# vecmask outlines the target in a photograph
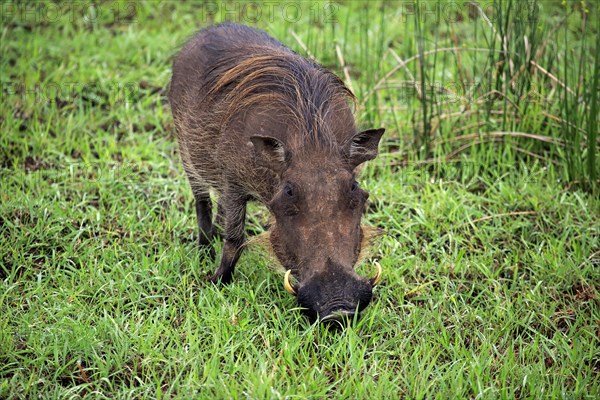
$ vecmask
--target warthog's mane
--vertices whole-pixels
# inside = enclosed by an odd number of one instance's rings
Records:
[[[208,71],[204,82],[206,88],[210,88],[204,98],[208,101],[213,101],[217,98],[221,99],[221,114],[219,119],[222,129],[228,125],[235,116],[255,105],[279,110],[284,109],[286,113],[281,117],[286,119],[286,124],[293,124],[298,132],[302,134],[303,145],[314,144],[324,147],[337,145],[329,124],[341,107],[347,107],[355,103],[355,97],[339,77],[312,61],[304,58],[284,48],[275,50],[272,46],[258,47],[245,49],[243,53],[235,51]]]

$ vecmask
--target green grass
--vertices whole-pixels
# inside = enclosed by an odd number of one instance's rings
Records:
[[[384,268],[384,278],[363,318],[340,332],[307,322],[260,251],[251,250],[242,255],[233,285],[217,288],[205,280],[216,267],[196,247],[196,226],[192,196],[179,161],[173,126],[164,91],[170,76],[170,61],[177,48],[196,28],[231,17],[250,24],[258,11],[235,2],[213,5],[166,3],[101,3],[94,9],[87,3],[32,3],[22,12],[3,2],[0,32],[2,101],[0,115],[0,398],[319,398],[598,398],[600,394],[600,201],[598,197],[598,5],[590,2],[540,2],[532,19],[513,2],[490,3],[490,24],[460,2],[456,22],[446,2],[420,2],[418,13],[407,2],[302,4],[300,8],[263,5],[256,24],[304,55],[306,51],[350,82],[361,104],[357,116],[364,127],[384,125],[387,130],[380,157],[364,170],[360,183],[372,193],[366,221],[387,231],[373,252]],[[260,233],[266,210],[253,204],[249,213],[249,229]],[[449,47],[477,48],[489,51],[440,51]],[[407,65],[385,77],[398,64],[397,54]],[[367,266],[359,267],[362,274],[373,273]],[[500,54],[503,40],[509,51]]]

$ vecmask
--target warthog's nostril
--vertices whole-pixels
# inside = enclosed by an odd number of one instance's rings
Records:
[[[332,323],[330,322],[344,323],[352,320],[355,314],[355,311],[339,310],[341,311],[336,311],[322,318],[321,319],[320,321],[324,323]]]

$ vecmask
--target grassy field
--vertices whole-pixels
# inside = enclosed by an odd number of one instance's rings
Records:
[[[595,399],[600,396],[600,221],[598,141],[599,10],[595,2],[427,2],[261,3],[97,2],[2,4],[0,37],[2,100],[0,108],[0,398],[254,398],[258,399],[541,398]],[[359,98],[357,118],[362,127],[385,126],[387,131],[379,158],[368,165],[359,181],[371,194],[366,222],[387,231],[372,252],[384,268],[384,278],[364,316],[342,332],[306,321],[283,287],[281,275],[257,248],[242,255],[233,284],[218,288],[206,282],[216,265],[197,249],[193,198],[179,161],[173,125],[165,95],[173,53],[197,28],[228,19],[261,27],[300,53],[311,56],[343,77]],[[268,215],[262,207],[250,206],[248,230],[259,234]]]

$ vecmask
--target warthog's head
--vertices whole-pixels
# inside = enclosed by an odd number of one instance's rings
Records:
[[[385,129],[372,129],[350,135],[347,141],[337,146],[315,148],[303,147],[302,151],[294,150],[299,148],[272,137],[256,136],[251,137],[257,164],[272,169],[278,175],[278,189],[269,204],[269,208],[274,217],[275,222],[270,231],[270,242],[273,252],[287,271],[284,281],[287,290],[297,296],[298,301],[311,319],[330,320],[341,320],[352,316],[366,307],[371,300],[373,287],[378,283],[381,271],[378,263],[373,278],[360,277],[355,271],[356,264],[373,234],[373,230],[361,226],[361,218],[365,210],[368,194],[356,181],[356,169],[362,163],[376,157],[378,144]],[[291,275],[297,283],[291,284]]]

